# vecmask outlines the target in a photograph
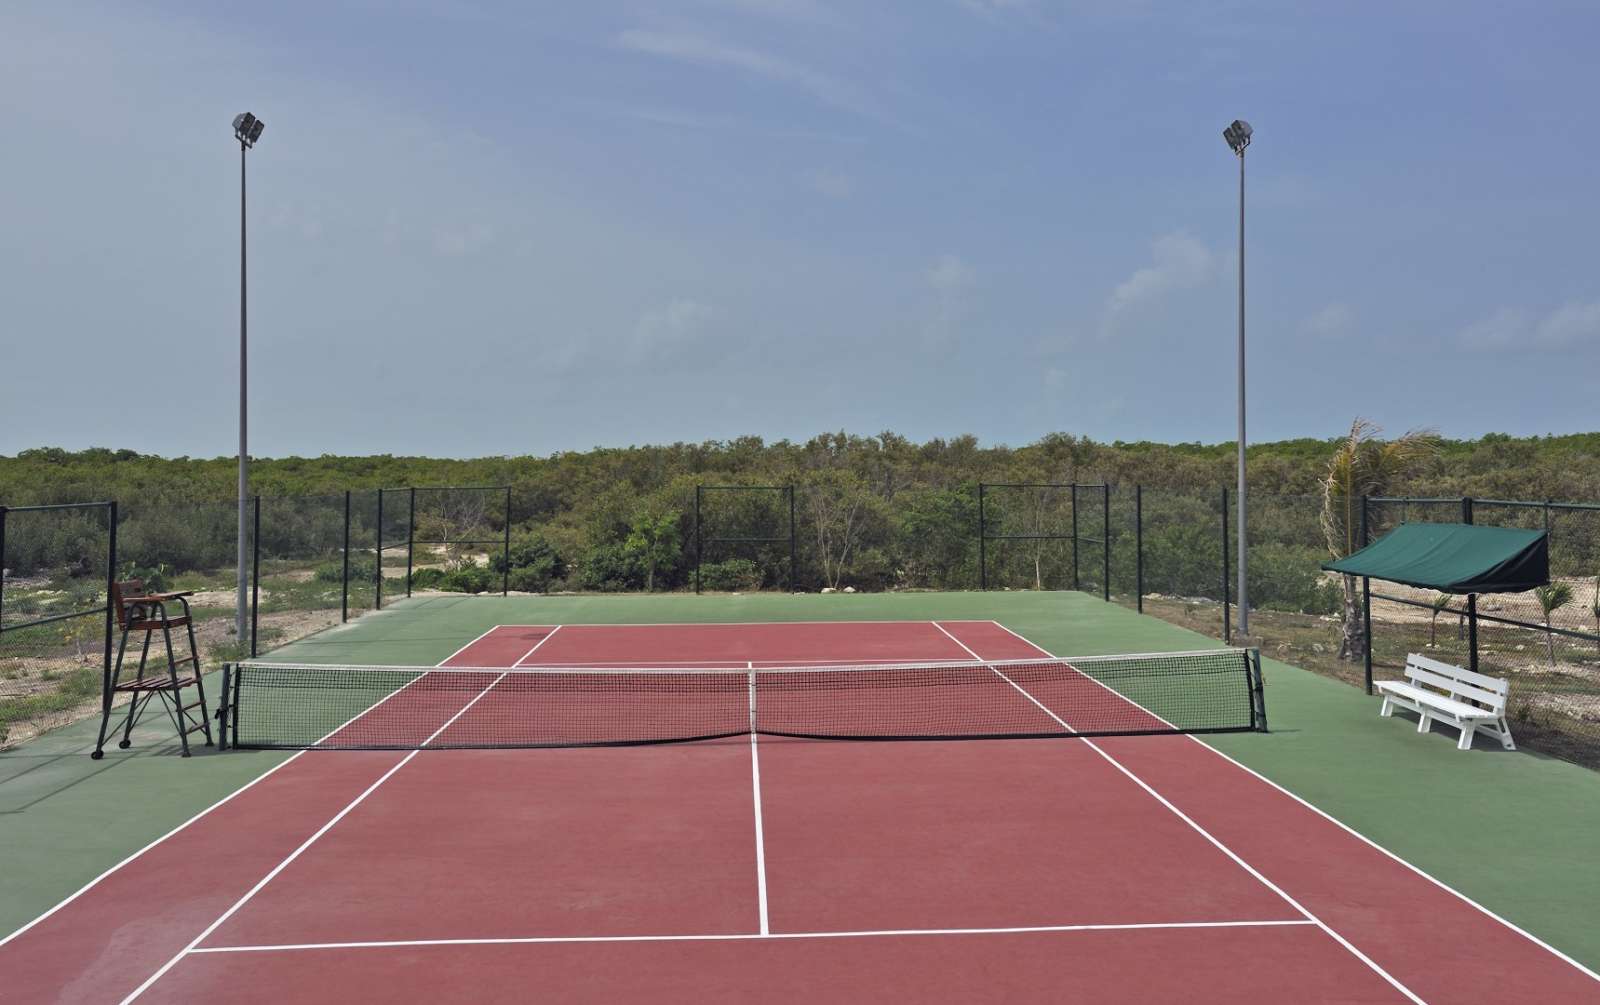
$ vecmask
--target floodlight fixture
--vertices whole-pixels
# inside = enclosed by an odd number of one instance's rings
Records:
[[[1242,156],[1246,147],[1250,145],[1253,130],[1245,120],[1236,120],[1223,131],[1224,138],[1236,155]]]
[[[247,112],[237,115],[233,120],[233,127],[236,137],[243,147],[253,147],[264,131],[264,122],[252,114]]]

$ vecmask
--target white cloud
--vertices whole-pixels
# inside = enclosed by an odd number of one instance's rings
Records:
[[[726,43],[698,34],[629,28],[618,35],[616,44],[625,49],[699,65],[733,68],[751,75],[799,87],[825,103],[863,114],[873,114],[855,88],[820,71],[761,51]]]
[[[713,5],[730,11],[780,20],[817,24],[834,24],[839,21],[836,12],[816,0],[711,0]]]
[[[1318,337],[1335,337],[1351,333],[1355,325],[1355,313],[1348,305],[1341,302],[1335,302],[1327,305],[1302,321],[1300,327],[1303,333]]]
[[[628,352],[636,360],[656,359],[671,355],[703,337],[717,314],[715,309],[695,300],[687,298],[676,298],[664,306],[645,311],[635,324]]]
[[[439,254],[449,257],[458,257],[481,250],[493,241],[496,229],[491,225],[479,222],[462,226],[444,227],[435,234],[435,248]]]
[[[954,254],[946,254],[927,272],[927,280],[931,286],[942,294],[955,294],[965,290],[973,284],[975,277],[973,269]]]
[[[1568,348],[1584,343],[1600,344],[1600,302],[1565,304],[1539,319],[1524,309],[1502,308],[1494,314],[1463,329],[1459,337],[1461,343],[1469,347],[1488,351],[1503,350],[1544,350]]]
[[[1160,236],[1152,242],[1152,264],[1139,269],[1114,289],[1106,305],[1108,323],[1127,310],[1157,300],[1174,291],[1196,287],[1207,281],[1215,270],[1216,256],[1200,241],[1181,231]]]
[[[804,179],[806,186],[821,195],[838,200],[846,199],[854,194],[856,185],[853,178],[842,173],[828,169],[818,169],[808,173]]]

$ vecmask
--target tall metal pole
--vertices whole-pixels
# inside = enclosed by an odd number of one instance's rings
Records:
[[[246,640],[247,599],[247,515],[248,493],[247,398],[247,287],[246,252],[246,142],[241,138],[240,237],[240,323],[239,346],[239,439],[237,484],[238,494],[236,627],[236,639],[242,647]]]
[[[1242,148],[1238,151],[1239,171],[1238,305],[1238,410],[1237,503],[1237,594],[1239,635],[1249,636],[1249,608],[1247,576],[1246,398],[1245,305],[1245,156]]]

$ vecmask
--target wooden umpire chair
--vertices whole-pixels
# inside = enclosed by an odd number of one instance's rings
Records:
[[[117,694],[130,694],[118,747],[125,749],[131,745],[131,732],[152,699],[159,697],[176,727],[184,758],[190,756],[189,734],[203,731],[207,747],[213,744],[191,612],[187,598],[193,591],[147,594],[140,579],[112,583],[110,601],[122,633],[114,667],[105,683],[102,698],[102,721],[92,758],[101,760],[113,712],[113,700]],[[130,635],[142,632],[138,667],[123,681],[124,661]],[[149,666],[152,636],[161,633],[165,648],[166,665]],[[177,658],[171,632],[179,627],[187,631],[188,655]],[[185,705],[183,690],[191,686],[196,690],[196,700]],[[177,613],[168,610],[171,604],[177,604]]]

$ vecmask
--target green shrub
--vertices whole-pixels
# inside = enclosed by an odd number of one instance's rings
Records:
[[[371,581],[374,577],[376,570],[375,562],[369,556],[352,556],[350,560],[349,573],[351,583]],[[342,559],[319,564],[315,569],[314,576],[319,581],[338,584],[342,582],[344,574],[344,564]]]
[[[513,537],[509,551],[510,563],[510,588],[527,592],[546,592],[565,575],[564,563],[550,542],[541,533],[533,532]],[[500,552],[490,556],[490,571],[502,575],[506,569],[506,556]]]
[[[753,560],[742,558],[731,558],[721,562],[705,564],[701,567],[701,585],[703,589],[720,592],[741,592],[757,590],[762,586],[762,573],[760,568]]]
[[[575,571],[578,584],[582,589],[610,592],[641,588],[644,580],[643,571],[634,557],[621,542],[610,542],[593,547],[581,558]]]

